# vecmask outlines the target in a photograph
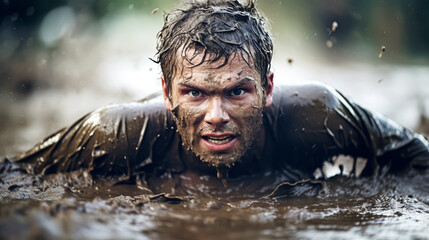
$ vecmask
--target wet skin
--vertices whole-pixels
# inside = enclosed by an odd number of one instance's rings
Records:
[[[167,89],[165,81],[162,77],[165,108],[173,113],[185,149],[190,150],[203,161],[215,167],[230,167],[244,158],[258,153],[263,147],[265,131],[262,127],[262,112],[264,107],[268,107],[272,104],[273,76],[271,72],[268,76],[268,84],[266,88],[262,88],[260,75],[255,68],[243,59],[240,54],[236,54],[227,64],[219,68],[218,66],[222,63],[223,59],[216,62],[204,62],[200,65],[192,67],[183,60],[177,60],[179,70],[172,80],[171,90]],[[201,54],[192,59],[198,63],[201,59]],[[256,150],[249,152],[251,148]]]

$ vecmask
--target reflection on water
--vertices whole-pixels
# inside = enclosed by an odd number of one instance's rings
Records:
[[[59,238],[122,239],[280,239],[290,238],[311,239],[317,238],[342,239],[384,239],[402,237],[409,239],[424,239],[428,237],[429,211],[429,172],[408,172],[410,173],[374,178],[352,178],[336,176],[323,183],[323,188],[302,184],[279,198],[242,199],[230,192],[232,198],[209,198],[193,196],[147,195],[133,185],[109,186],[108,181],[95,181],[85,174],[68,174],[52,176],[44,180],[37,177],[13,173],[3,178],[0,207],[0,237],[5,239],[20,238],[34,238],[55,239]],[[308,189],[318,189],[315,194]]]

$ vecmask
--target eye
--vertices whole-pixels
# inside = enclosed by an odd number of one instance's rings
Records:
[[[187,93],[192,97],[197,97],[201,96],[201,92],[197,90],[192,90]]]
[[[244,94],[245,92],[245,90],[241,89],[235,89],[231,91],[231,95],[234,96],[239,96]]]

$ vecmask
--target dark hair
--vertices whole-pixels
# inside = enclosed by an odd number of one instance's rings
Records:
[[[219,68],[228,63],[230,57],[234,57],[238,54],[241,54],[243,58],[249,65],[254,64],[261,77],[261,83],[264,88],[267,84],[267,74],[270,70],[273,48],[271,37],[266,28],[266,20],[256,8],[254,0],[248,0],[246,4],[242,4],[237,0],[195,0],[185,4],[189,7],[182,9],[176,9],[165,15],[164,24],[162,30],[158,33],[157,58],[156,62],[161,64],[161,68],[167,85],[167,89],[171,90],[171,81],[177,72],[176,59],[181,55],[191,66],[197,66],[205,62],[215,62],[222,59]],[[201,61],[193,64],[192,60],[197,54],[203,54]]]

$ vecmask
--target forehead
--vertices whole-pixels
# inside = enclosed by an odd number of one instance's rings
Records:
[[[176,62],[178,71],[176,75],[173,79],[174,85],[184,82],[209,82],[212,84],[224,84],[228,81],[240,80],[244,78],[253,79],[260,84],[261,80],[259,73],[251,60],[247,60],[240,52],[230,55],[226,63],[226,58],[222,57],[218,60],[214,62],[208,61],[214,57],[209,54],[205,55],[202,53],[192,53],[192,56],[182,56],[178,57]]]

